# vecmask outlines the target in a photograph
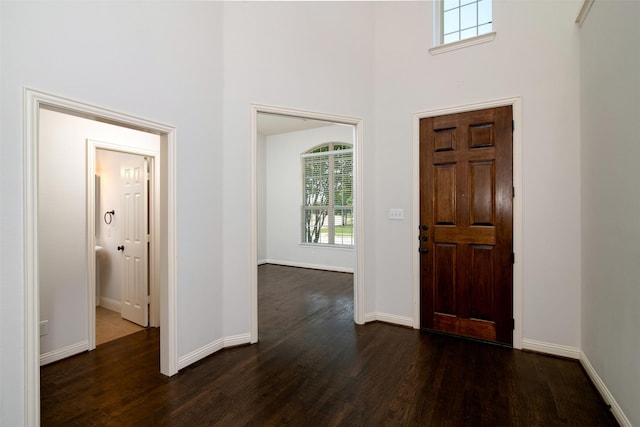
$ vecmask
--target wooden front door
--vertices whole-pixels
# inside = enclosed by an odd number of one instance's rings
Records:
[[[421,328],[511,345],[513,337],[513,273],[512,213],[513,209],[512,145],[512,106],[420,119],[420,231],[421,285]]]

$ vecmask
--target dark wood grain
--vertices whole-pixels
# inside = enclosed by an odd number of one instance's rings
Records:
[[[223,350],[167,378],[159,373],[159,333],[153,328],[99,346],[97,350],[43,367],[41,371],[42,421],[43,426],[279,426],[561,426],[613,426],[616,422],[577,362],[380,323],[354,325],[352,309],[353,277],[349,274],[267,265],[259,268],[259,294],[260,344]]]
[[[434,330],[511,345],[513,340],[512,269],[513,238],[512,169],[512,106],[494,108],[420,119],[420,196],[421,328]],[[473,262],[480,246],[485,252],[482,262]],[[455,254],[453,266],[449,256],[442,256],[445,249]]]

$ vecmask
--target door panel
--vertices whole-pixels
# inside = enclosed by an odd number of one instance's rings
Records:
[[[124,275],[122,289],[121,314],[123,318],[145,327],[148,326],[148,246],[147,241],[148,229],[147,224],[148,220],[147,211],[148,206],[147,181],[147,161],[144,157],[132,155],[121,170],[123,197],[123,212],[122,241],[124,248]]]
[[[511,345],[512,341],[512,184],[512,111],[510,106],[423,119],[420,122],[420,142],[421,294],[421,327]]]

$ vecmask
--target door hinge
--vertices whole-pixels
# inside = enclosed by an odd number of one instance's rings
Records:
[[[515,120],[512,120],[512,132],[516,131],[515,130]]]
[[[515,319],[512,318],[511,321],[512,330],[515,330]]]
[[[515,198],[515,188],[516,187],[512,186],[512,198]]]
[[[512,264],[515,264],[515,253],[512,252],[512,254],[511,258]]]

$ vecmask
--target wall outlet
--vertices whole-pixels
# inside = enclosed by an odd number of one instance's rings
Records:
[[[43,336],[48,335],[48,331],[49,327],[48,324],[48,320],[43,320],[45,321],[41,321],[39,326],[40,332],[40,336]]]
[[[388,218],[391,220],[403,220],[404,218],[404,214],[403,209],[389,209],[389,213]]]

